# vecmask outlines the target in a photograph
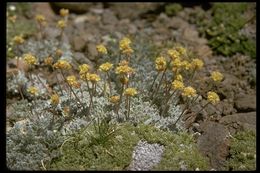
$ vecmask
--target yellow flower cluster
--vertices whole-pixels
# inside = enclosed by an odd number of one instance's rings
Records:
[[[204,64],[202,60],[196,58],[192,60],[191,64],[191,68],[197,70],[201,69],[202,68]]]
[[[99,66],[99,70],[106,72],[110,70],[112,67],[114,65],[108,62],[107,62],[105,63],[104,63]]]
[[[100,76],[94,73],[85,73],[87,74],[83,74],[79,77],[81,77],[81,79],[93,82],[97,82],[101,80]]]
[[[128,78],[125,76],[124,76],[120,78],[120,82],[123,84],[127,84],[129,82],[129,78]]]
[[[128,65],[129,63],[129,62],[125,60],[121,60],[123,61],[120,61],[118,65],[121,66]]]
[[[196,90],[193,88],[189,86],[187,88],[186,86],[183,90],[183,91],[182,95],[188,97],[192,97],[196,96]]]
[[[209,102],[210,102],[214,105],[218,103],[220,100],[220,99],[217,93],[209,91],[207,94],[207,98]]]
[[[121,97],[114,95],[116,96],[111,96],[109,100],[111,102],[115,104],[115,103],[119,102],[120,98]]]
[[[176,80],[183,82],[183,78],[181,74],[177,74],[179,75],[176,75]]]
[[[83,64],[79,66],[79,71],[80,69],[79,73],[80,75],[83,74],[87,73],[89,71],[90,67],[88,64]]]
[[[172,89],[177,90],[183,90],[185,86],[184,86],[183,82],[178,80],[174,80],[172,83]]]
[[[102,44],[100,44],[96,46],[97,51],[102,54],[107,54],[107,50],[105,46]]]
[[[37,90],[39,89],[33,86],[31,86],[27,89],[27,93],[28,92],[33,95],[37,95],[39,90]]]
[[[134,88],[127,88],[126,90],[125,88],[124,95],[131,96],[135,96],[137,94],[137,90]]]
[[[63,69],[67,70],[71,69],[71,67],[70,63],[65,60],[58,60],[58,62],[56,62],[53,66],[54,68],[59,69]]]
[[[211,77],[215,82],[219,82],[223,80],[223,74],[217,71],[213,71],[211,74]]]
[[[181,63],[182,68],[186,70],[187,70],[191,69],[191,65],[192,67],[191,62],[190,64],[187,60],[183,60]]]
[[[117,67],[116,66],[115,73],[118,74],[130,74],[134,72],[134,69],[130,67],[127,65],[121,65]]]
[[[69,10],[67,9],[62,8],[62,10],[61,8],[59,12],[62,17],[68,16],[69,14]]]
[[[37,62],[36,57],[34,56],[30,53],[26,54],[23,55],[24,59],[24,62],[25,60],[26,64],[31,65],[35,65]]]
[[[164,71],[166,68],[166,59],[163,57],[159,57],[158,58],[157,57],[155,61],[156,69],[159,71]]]
[[[121,40],[120,40],[119,44],[120,52],[121,50],[123,54],[129,54],[133,53],[133,49],[130,47],[131,41],[129,38],[125,37]]]
[[[179,52],[180,56],[186,55],[187,54],[187,50],[183,47],[179,46],[180,47],[176,47],[176,50]]]
[[[80,83],[78,82],[77,81],[75,76],[73,75],[69,76],[66,78],[66,79],[69,85],[73,87],[78,88],[80,87]]]
[[[24,43],[24,38],[23,40],[22,36],[15,36],[13,39],[13,40],[16,44],[20,44]]]
[[[180,54],[177,50],[173,49],[169,49],[167,52],[169,56],[170,54],[170,56],[172,60],[177,59],[181,58],[180,57]]]
[[[62,28],[60,29],[64,29],[67,25],[65,20],[59,20],[57,23],[57,27]]]
[[[171,64],[175,70],[175,67],[177,69],[181,67],[182,65],[182,60],[181,62],[180,58],[178,58],[174,59],[171,63]]]
[[[48,57],[44,59],[44,64],[47,65],[52,65],[53,62],[53,58],[52,57]]]
[[[59,96],[57,94],[53,94],[52,96],[51,94],[51,100],[50,98],[51,104],[56,105],[60,104],[59,103]]]
[[[43,15],[36,15],[35,20],[36,18],[36,21],[42,24],[46,23],[46,19],[45,18]]]

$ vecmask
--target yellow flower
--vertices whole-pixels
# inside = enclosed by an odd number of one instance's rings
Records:
[[[54,68],[59,69],[63,69],[67,70],[71,69],[71,67],[70,63],[65,60],[58,60],[58,62],[56,62],[53,66]]]
[[[181,56],[186,55],[187,51],[184,47],[178,46],[180,47],[176,47],[176,49],[180,54]]]
[[[53,58],[52,57],[48,57],[44,59],[44,63],[47,65],[52,65],[53,61]]]
[[[90,74],[92,73],[85,73],[87,74],[82,74],[81,77],[81,79],[93,82],[97,82],[100,81],[101,78],[99,77],[100,76],[94,73]]]
[[[185,60],[181,62],[182,69],[183,67],[186,71],[187,70],[191,69],[191,65],[192,67],[191,63],[190,63],[186,60]]]
[[[174,68],[178,68],[182,66],[182,63],[180,59],[178,58],[174,59],[171,63],[171,64]]]
[[[223,80],[223,74],[217,71],[213,71],[211,74],[211,77],[215,82],[219,82]]]
[[[35,65],[37,62],[36,57],[34,56],[30,53],[26,54],[24,54],[23,58],[24,56],[24,62],[25,60],[26,64],[31,65]]]
[[[115,104],[115,103],[119,102],[120,98],[121,97],[114,95],[116,96],[111,96],[109,100],[111,102]]]
[[[79,70],[80,70],[79,74],[83,74],[88,72],[90,68],[91,67],[87,64],[83,64],[79,66]]]
[[[184,86],[183,82],[178,80],[174,80],[172,83],[172,88],[175,90],[181,90],[185,87]]]
[[[80,83],[78,83],[75,76],[73,75],[69,76],[66,78],[66,79],[69,85],[74,87],[79,88],[80,87]]]
[[[137,93],[136,89],[134,88],[127,88],[126,90],[125,88],[124,95],[131,96],[135,96]]]
[[[119,44],[120,50],[123,50],[129,47],[131,43],[131,40],[129,38],[125,37],[124,38],[120,40]]]
[[[56,105],[60,104],[59,103],[59,96],[56,94],[54,94],[52,95],[50,101],[51,99],[51,104]]]
[[[123,54],[129,54],[133,53],[133,49],[130,47],[127,48],[123,50],[122,51]]]
[[[171,49],[170,49],[166,52],[169,54],[173,61],[175,59],[179,59],[180,58],[180,54],[177,50]]]
[[[57,27],[62,28],[60,29],[64,29],[67,25],[65,20],[59,20],[57,23]]]
[[[117,74],[130,74],[134,72],[134,69],[130,67],[127,65],[124,65],[116,67],[115,72]]]
[[[209,91],[207,94],[207,98],[209,102],[210,102],[214,105],[218,103],[220,100],[219,96],[217,96],[219,95],[214,92]]]
[[[100,44],[96,46],[97,51],[102,54],[107,54],[107,50],[105,46],[102,44]]]
[[[166,59],[163,57],[159,57],[158,58],[157,57],[155,61],[156,69],[159,71],[164,71],[166,68]]]
[[[110,70],[112,67],[114,65],[108,62],[107,62],[105,63],[104,63],[99,66],[99,70],[106,72]]]
[[[22,36],[15,36],[13,39],[13,40],[16,44],[20,44],[24,43],[24,38],[23,40]]]
[[[9,16],[8,19],[13,23],[15,23],[17,18],[17,16],[15,15],[13,16]]]
[[[127,77],[124,76],[120,78],[120,82],[123,84],[127,84],[129,80]]]
[[[202,60],[195,58],[197,59],[193,59],[191,63],[191,67],[194,69],[198,69],[198,70],[202,68],[204,64]]]
[[[183,90],[182,96],[183,94],[183,96],[192,97],[196,96],[196,90],[193,88],[189,86],[187,88],[186,86]]]
[[[176,80],[183,82],[183,78],[181,74],[177,74],[179,75],[176,75]]]
[[[129,63],[129,62],[125,60],[121,60],[123,61],[120,61],[118,65],[121,66],[128,65]]]
[[[33,95],[37,95],[38,93],[38,88],[31,86],[27,89],[27,93],[28,92]]]
[[[59,12],[62,17],[68,16],[69,12],[69,10],[67,9],[62,8],[62,10],[61,8]]]
[[[35,19],[36,19],[37,22],[41,23],[41,24],[46,22],[46,20],[44,16],[42,15],[36,15]]]

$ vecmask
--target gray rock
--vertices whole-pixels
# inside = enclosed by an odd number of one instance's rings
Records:
[[[76,52],[72,55],[74,55],[74,59],[78,62],[76,63],[83,64],[87,64],[90,65],[93,69],[94,65],[93,62],[90,61],[83,53],[79,52]]]
[[[73,47],[75,51],[83,51],[84,47],[85,49],[85,43],[86,45],[84,38],[83,40],[82,36],[75,36],[73,39]]]
[[[132,158],[132,162],[130,164],[128,168],[128,170],[134,171],[135,170],[150,170],[154,166],[160,162],[162,154],[163,154],[164,146],[157,144],[150,144],[145,141],[139,141],[133,152]]]
[[[229,141],[227,137],[228,137],[229,132],[227,128],[223,125],[215,122],[210,122],[206,121],[206,122],[201,123],[201,128],[203,131],[202,135],[199,136],[197,141],[199,150],[206,156],[209,157],[211,164],[212,167],[214,168],[221,169],[219,170],[224,169],[226,157],[228,156],[229,152],[228,145],[229,147]]]
[[[246,112],[255,111],[256,109],[256,95],[238,95],[235,99],[235,107],[238,111],[242,112]]]
[[[107,24],[111,24],[115,25],[118,21],[118,20],[113,11],[107,9],[105,10],[104,11],[102,15],[102,22],[106,25]]]
[[[87,52],[86,52],[88,56],[89,59],[91,60],[95,60],[98,55],[98,53],[96,49],[96,44],[92,43],[88,43],[87,46]]]

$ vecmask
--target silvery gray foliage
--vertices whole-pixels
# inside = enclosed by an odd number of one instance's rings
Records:
[[[9,109],[10,113],[11,114],[7,114],[10,116],[7,116],[7,120],[11,122],[13,122],[25,119],[29,113],[28,110],[29,112],[29,108],[28,101],[26,100],[21,100],[19,101],[18,101],[12,104]]]
[[[13,94],[18,94],[19,92],[18,88],[19,86],[21,87],[25,85],[28,81],[28,79],[25,75],[24,71],[21,71],[19,70],[17,75],[15,75],[9,78],[7,78],[7,92],[9,92]]]
[[[43,62],[44,59],[49,56],[54,54],[55,53],[57,48],[59,48],[59,41],[56,39],[47,39],[39,40],[29,39],[29,40],[24,43],[26,44],[21,45],[21,47],[20,48],[23,54],[31,52],[29,53],[31,53],[36,56],[36,57],[39,62]],[[63,51],[63,55],[62,55],[61,59],[65,59],[69,61],[69,62],[72,61],[72,53],[70,47],[70,45],[64,42],[61,45],[60,49]]]

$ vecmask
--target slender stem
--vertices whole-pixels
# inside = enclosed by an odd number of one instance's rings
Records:
[[[16,82],[18,86],[18,91],[22,99],[23,101],[24,99],[24,97],[22,93],[20,84],[18,82],[17,78],[15,78],[15,76],[13,72],[12,73],[13,76],[16,80]]]
[[[47,87],[41,80],[37,74],[36,76],[37,78],[40,82],[45,88],[49,96],[51,96],[51,95]]]
[[[152,84],[149,90],[151,92],[154,84],[156,80],[159,75],[159,72],[157,72],[156,76],[155,76]]]
[[[166,68],[163,72],[163,73],[158,86],[155,92],[153,92],[151,97],[152,99],[152,104],[154,102],[155,98],[156,97],[152,97],[157,94],[159,89],[160,89],[161,84],[166,71]]]
[[[209,102],[205,104],[196,114],[197,114],[203,110],[210,102]]]
[[[119,118],[119,114],[118,114],[120,106],[122,99],[124,88],[124,84],[122,84],[122,87],[120,95],[119,103],[117,105],[116,112]]]
[[[60,82],[58,78],[57,73],[55,73],[55,77],[58,82],[59,89],[62,94],[63,96],[64,94],[62,90]],[[54,72],[54,69],[51,65],[51,67]]]
[[[164,104],[164,108],[162,112],[161,116],[164,116],[167,106],[168,102],[170,99],[174,94],[177,90],[173,90],[175,91],[167,97],[169,98],[166,98],[166,100]]]
[[[127,95],[128,101],[128,106],[127,119],[129,119],[130,111],[130,105],[131,101],[130,103],[131,98],[128,96]]]
[[[86,81],[88,90],[90,97],[89,110],[89,112],[93,103],[91,102],[93,102],[92,97],[92,95],[90,87],[88,83],[88,81]],[[85,73],[85,75],[86,75],[86,74]]]
[[[109,86],[110,96],[112,95],[112,88],[109,74],[107,71],[106,75],[107,73],[107,78]]]
[[[183,110],[178,118],[174,124],[175,125],[176,125],[178,121],[179,121],[181,117],[186,111],[188,107],[188,103]]]

